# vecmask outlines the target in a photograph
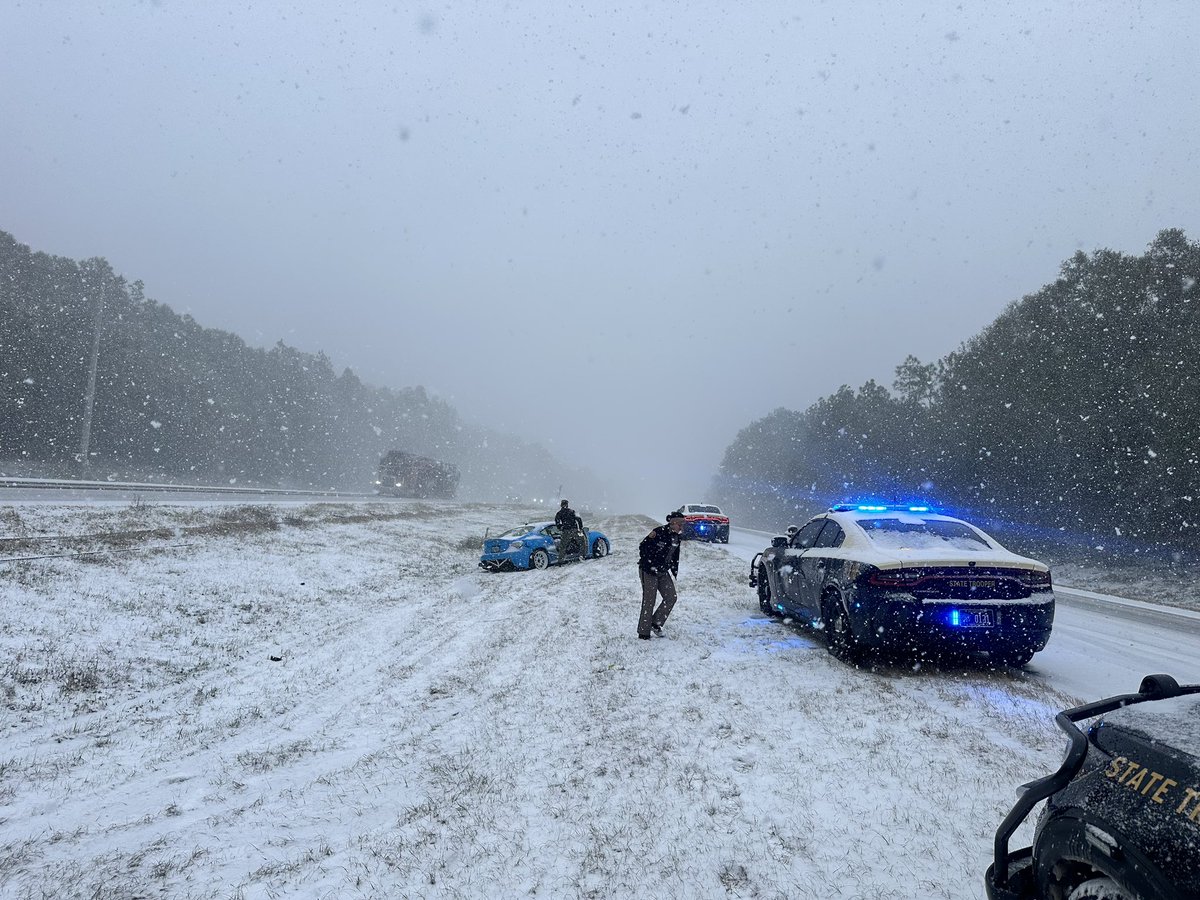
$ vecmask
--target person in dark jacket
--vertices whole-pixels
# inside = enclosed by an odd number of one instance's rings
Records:
[[[559,526],[561,535],[560,554],[560,559],[565,559],[572,556],[578,556],[582,558],[583,553],[582,526],[582,520],[570,507],[568,500],[562,499],[560,508],[555,517],[555,523]]]
[[[651,530],[639,545],[639,572],[642,588],[642,603],[637,629],[638,639],[649,639],[652,633],[662,636],[662,628],[676,603],[677,595],[675,580],[678,574],[680,547],[680,535],[683,529],[684,517],[681,511],[673,511],[666,516],[666,524]],[[655,600],[660,593],[663,599],[655,610]]]

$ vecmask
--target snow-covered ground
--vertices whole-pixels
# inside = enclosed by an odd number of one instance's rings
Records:
[[[1094,623],[1073,624],[1064,603],[1061,632],[1024,673],[974,662],[854,670],[830,658],[817,634],[761,616],[744,576],[762,537],[738,532],[729,547],[687,543],[679,578],[681,599],[662,639],[637,641],[636,543],[655,522],[637,515],[597,521],[613,540],[611,557],[540,572],[486,574],[475,568],[482,531],[532,517],[528,509],[415,501],[388,505],[13,505],[0,508],[0,557],[37,557],[0,565],[0,893],[5,897],[689,897],[980,898],[993,835],[1019,784],[1056,767],[1064,743],[1052,714],[1080,700],[1131,690],[1127,645],[1068,650]],[[1194,651],[1165,669],[1183,680],[1200,680]]]

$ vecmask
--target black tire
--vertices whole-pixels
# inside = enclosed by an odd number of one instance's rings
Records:
[[[756,580],[757,586],[758,600],[761,611],[766,615],[772,618],[777,618],[781,615],[774,607],[771,602],[771,591],[766,566],[760,563]]]
[[[1107,877],[1101,876],[1099,877],[1091,878],[1075,886],[1066,896],[1066,900],[1132,900],[1132,898],[1111,879]]]
[[[549,564],[549,557],[546,549],[538,548],[531,553],[529,565],[530,569],[546,569]]]
[[[827,597],[822,605],[828,652],[840,661],[857,666],[863,657],[863,649],[854,635],[845,609],[837,597]]]
[[[593,558],[601,558],[607,555],[609,550],[608,543],[604,538],[598,538],[593,545],[592,550],[592,554]]]
[[[1035,653],[1032,649],[1020,647],[1013,647],[993,651],[989,654],[992,660],[1001,665],[1016,668],[1023,667],[1031,661]]]

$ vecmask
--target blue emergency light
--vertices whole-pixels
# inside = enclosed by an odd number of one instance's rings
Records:
[[[918,513],[930,513],[932,508],[927,505],[912,505],[903,503],[897,504],[889,504],[875,503],[861,504],[847,503],[832,506],[830,511],[848,511],[852,510],[866,512],[904,511]]]

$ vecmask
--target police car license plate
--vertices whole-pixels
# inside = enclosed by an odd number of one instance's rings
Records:
[[[958,623],[960,627],[991,627],[994,623],[991,610],[971,611],[964,611],[958,613],[959,618]]]

